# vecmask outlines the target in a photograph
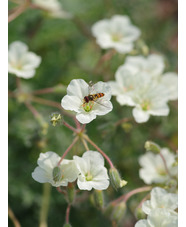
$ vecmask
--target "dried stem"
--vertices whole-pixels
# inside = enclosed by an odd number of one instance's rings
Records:
[[[62,161],[68,153],[78,140],[79,138],[80,137],[75,137],[75,138],[72,143],[66,150],[62,156],[59,162],[58,163],[58,167]]]
[[[136,194],[141,193],[147,191],[149,191],[153,188],[150,186],[144,186],[146,187],[141,187],[133,190],[124,195],[121,196],[117,199],[113,201],[112,200],[112,204],[115,204],[123,200],[123,202],[127,202],[128,199],[132,196]]]
[[[112,168],[114,168],[114,166],[112,162],[108,156],[93,142],[87,135],[83,135],[83,138],[87,141],[94,147],[98,150],[96,151],[99,151],[107,161],[111,167]]]
[[[15,227],[21,227],[20,223],[19,222],[15,216],[11,208],[9,206],[8,209],[8,215],[9,217],[12,221]]]
[[[66,195],[66,192],[64,191],[59,187],[56,188],[59,193]]]

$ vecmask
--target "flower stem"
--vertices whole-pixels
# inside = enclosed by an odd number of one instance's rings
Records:
[[[112,168],[114,168],[114,166],[112,162],[108,156],[93,142],[87,135],[83,135],[83,138],[88,142],[94,147],[98,150],[96,151],[99,151],[107,161],[111,167]]]
[[[42,202],[40,214],[40,222],[39,227],[45,227],[49,226],[47,224],[48,211],[49,207],[50,194],[51,190],[51,185],[49,183],[45,183],[43,186],[43,193]]]
[[[54,92],[54,88],[52,87],[48,88],[46,88],[33,91],[32,94],[38,95],[42,94],[46,94]]]
[[[53,101],[41,98],[35,96],[31,96],[31,100],[34,102],[39,103],[43,105],[52,106],[50,107],[55,107],[61,110],[62,113],[70,117],[74,118],[74,115],[68,112],[63,109],[60,103]]]
[[[64,120],[63,122],[64,127],[65,126],[74,132],[77,133],[77,130],[66,122]]]
[[[130,121],[134,119],[132,118],[124,118],[122,119],[121,119],[114,123],[116,124],[113,125],[117,126],[123,123],[129,122]]]
[[[138,193],[141,193],[147,191],[149,191],[153,188],[150,186],[144,186],[146,187],[141,187],[133,190],[124,195],[121,196],[117,199],[113,201],[112,200],[112,204],[115,204],[121,201],[122,199],[124,202],[128,202],[126,201],[132,196]]]
[[[167,173],[170,177],[172,177],[169,171],[167,166],[166,161],[162,153],[160,152],[159,154],[163,161],[165,169]]]
[[[66,150],[62,156],[59,162],[58,163],[58,167],[60,164],[67,154],[75,144],[78,140],[79,138],[80,137],[75,137],[75,138],[72,143]]]
[[[88,151],[90,150],[88,146],[86,141],[82,138],[82,142],[87,152]]]
[[[65,218],[67,225],[69,222],[69,218],[71,205],[69,204],[68,204],[66,212],[66,218]]]

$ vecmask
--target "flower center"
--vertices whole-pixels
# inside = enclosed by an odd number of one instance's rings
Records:
[[[164,168],[157,168],[157,171],[159,175],[164,176],[166,175],[166,172]]]
[[[121,34],[117,33],[113,34],[112,35],[112,41],[117,42],[121,40],[122,36]]]
[[[64,177],[62,174],[62,169],[61,171],[60,167],[56,166],[53,170],[52,174],[53,178],[53,179],[55,183],[62,180]]]
[[[90,172],[89,172],[85,174],[85,177],[86,181],[90,181],[94,178],[93,177]]]
[[[86,112],[90,112],[92,109],[94,105],[94,102],[92,101],[87,102],[89,103],[83,103],[82,108],[83,106],[83,108]]]
[[[142,102],[141,105],[142,110],[146,111],[150,109],[150,102],[147,100],[146,100]]]

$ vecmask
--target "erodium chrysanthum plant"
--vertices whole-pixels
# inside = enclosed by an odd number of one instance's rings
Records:
[[[55,200],[52,196],[54,192],[60,198],[56,206],[59,212],[55,217],[62,217],[63,223],[59,222],[59,226],[69,227],[78,221],[74,217],[79,219],[80,226],[88,226],[89,222],[88,216],[82,220],[82,208],[81,203],[87,203],[86,207],[87,211],[91,204],[109,222],[101,224],[105,226],[166,227],[178,227],[178,158],[177,151],[172,141],[176,141],[176,137],[170,125],[169,114],[176,105],[177,95],[178,75],[174,72],[169,72],[166,66],[163,54],[148,53],[145,41],[141,39],[141,30],[132,24],[133,19],[126,15],[114,14],[110,19],[92,20],[90,27],[73,13],[64,11],[59,0],[30,0],[26,1],[14,1],[18,8],[13,9],[9,16],[9,22],[14,21],[19,15],[34,11],[37,16],[37,30],[25,32],[27,42],[14,41],[9,44],[8,72],[17,76],[12,78],[9,92],[10,98],[14,98],[17,107],[16,111],[29,110],[32,115],[26,113],[22,120],[18,113],[20,124],[19,129],[22,133],[22,125],[26,125],[29,119],[33,114],[37,127],[32,135],[19,136],[19,141],[26,140],[28,136],[33,143],[25,143],[29,148],[34,150],[27,160],[33,160],[32,169],[28,175],[37,188],[37,183],[43,184],[43,192],[42,201],[38,195],[34,201],[41,208],[39,222],[39,226],[47,227],[48,210],[50,209],[50,200],[55,209]],[[82,67],[73,60],[78,56],[80,62],[83,55],[80,50],[84,48],[83,41],[86,47],[96,52],[92,53],[86,48],[88,67]],[[65,40],[61,35],[61,31],[50,33],[51,43],[49,43],[45,34],[59,26],[65,33]],[[64,61],[57,70],[53,65],[65,51]],[[37,34],[41,25],[41,35],[44,39],[41,45],[37,39]],[[68,29],[73,23],[79,30],[73,29],[73,34],[69,35]],[[75,37],[78,32],[86,37],[78,42]],[[37,72],[46,81],[40,81],[40,77],[34,77],[38,66],[42,67]],[[26,174],[25,165],[20,167],[20,174]],[[51,87],[46,87],[44,83],[52,80]],[[31,130],[35,124],[28,122],[28,126]],[[67,49],[72,47],[74,52],[70,53]],[[52,65],[49,76],[48,75],[48,67]],[[63,209],[64,202],[66,207],[66,214]],[[34,53],[28,50],[33,47]],[[73,71],[79,67],[78,73]],[[16,220],[9,214],[13,222]],[[45,51],[51,46],[50,52]],[[39,89],[40,84],[43,84],[43,88]],[[58,82],[54,84],[53,77]],[[142,196],[132,196],[140,193]],[[37,90],[33,89],[36,83]],[[42,109],[47,106],[51,109]],[[46,26],[47,20],[50,26]],[[52,194],[49,188],[53,188]],[[32,80],[22,80],[32,78]],[[152,141],[157,141],[159,145]]]

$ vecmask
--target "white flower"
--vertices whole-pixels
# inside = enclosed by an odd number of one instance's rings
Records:
[[[80,173],[78,177],[78,181],[77,182],[79,189],[84,190],[89,190],[89,191],[93,188],[99,190],[103,190],[108,188],[109,184],[109,178],[107,173],[107,169],[104,166],[104,160],[101,154],[95,151],[88,151],[83,154],[82,158],[75,156],[72,158],[74,159],[78,169]]]
[[[32,52],[29,52],[28,49],[27,45],[22,42],[18,41],[16,41],[9,45],[8,58],[8,72],[16,75],[16,76],[28,79],[34,76],[35,72],[35,68],[36,68],[40,65],[41,61],[41,57]]]
[[[155,154],[151,152],[147,152],[146,154],[142,155],[139,159],[139,164],[140,164],[142,168],[139,171],[139,175],[142,180],[147,184],[158,183],[162,183],[170,179],[170,176],[167,174],[164,163],[162,159],[159,154]],[[177,166],[173,166],[173,164],[175,161],[175,155],[169,151],[170,150],[166,148],[162,148],[161,151],[161,153],[165,159],[168,170],[172,177],[177,176]]]
[[[141,33],[139,29],[135,26],[132,25],[128,16],[116,15],[110,19],[106,19],[96,22],[92,27],[92,32],[95,37],[96,37],[96,41],[103,49],[114,48],[117,52],[122,53],[126,53],[130,52],[133,48],[134,44],[133,44],[139,37]]]
[[[171,212],[164,208],[158,208],[149,213],[146,221],[145,219],[138,221],[135,225],[135,227],[177,227],[178,225],[178,216],[176,212]]]
[[[78,121],[84,124],[91,122],[92,120],[96,118],[96,115],[104,115],[110,112],[113,108],[112,104],[109,100],[111,99],[111,90],[110,86],[106,83],[100,81],[95,84],[91,87],[82,79],[75,79],[70,82],[70,83],[67,88],[67,95],[62,98],[61,104],[64,109],[73,111],[77,112],[76,117]],[[95,95],[93,94],[102,94],[102,97],[97,98],[96,101],[94,98],[91,102],[91,96],[90,98],[87,96],[91,95]],[[85,100],[86,98],[87,102]]]
[[[148,77],[155,78],[161,75],[162,75],[163,72],[165,67],[164,58],[161,56],[156,54],[152,54],[147,57],[141,56],[128,56],[126,59],[124,64],[122,65],[124,66],[129,70],[135,74],[143,72],[144,73],[146,73]]]
[[[164,189],[159,187],[156,187],[152,189],[151,194],[151,198],[150,200],[146,200],[142,205],[142,209],[146,214],[150,214],[151,211],[158,208],[165,208],[166,210],[173,211],[178,207],[178,198],[177,194],[173,193],[169,193],[165,190]]]
[[[71,14],[63,10],[62,5],[57,1],[59,0],[33,0],[33,3],[42,8],[48,11],[50,15],[50,16],[58,18],[71,18],[72,16]]]
[[[150,115],[161,116],[167,116],[169,113],[169,108],[167,104],[168,95],[169,95],[167,91],[164,86],[156,83],[152,81],[150,77],[147,77],[144,72],[139,73],[133,72],[129,69],[124,66],[120,66],[116,72],[115,76],[117,81],[111,81],[107,83],[111,86],[112,91],[112,95],[116,95],[116,99],[121,105],[125,105],[134,106],[133,113],[134,119],[135,117],[136,122],[141,123],[148,121]]]
[[[78,175],[79,171],[78,171],[74,161],[72,160],[63,159],[59,166],[59,169],[57,166],[60,159],[59,155],[51,151],[45,153],[41,153],[37,162],[39,166],[35,168],[34,172],[32,174],[33,179],[39,182],[40,183],[49,183],[53,186],[57,187],[62,186],[67,186],[68,182],[72,182],[76,180]]]
[[[146,74],[146,76],[152,78],[150,79],[157,83],[157,87],[159,83],[160,84],[164,86],[167,91],[167,100],[176,100],[178,97],[178,77],[176,73],[168,72],[164,74],[163,74],[165,67],[165,62],[163,57],[159,55],[155,54],[152,54],[147,57],[141,56],[128,56],[123,66],[124,67],[132,73],[138,75],[136,74],[142,73]]]

